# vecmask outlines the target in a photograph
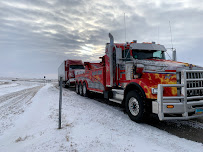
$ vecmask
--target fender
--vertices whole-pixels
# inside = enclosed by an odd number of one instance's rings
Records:
[[[124,91],[124,101],[125,99],[125,98],[128,92],[132,90],[135,90],[140,94],[141,98],[146,99],[146,95],[143,89],[138,83],[134,82],[130,82],[126,87]]]
[[[144,78],[140,78],[142,79],[136,79],[130,80],[132,81],[128,84],[136,84],[136,85],[140,91],[141,89],[142,91],[141,90],[142,94],[142,95],[144,98],[145,100],[145,98],[150,99],[157,99],[157,95],[156,94],[152,94],[151,91],[151,89],[152,87],[157,88],[157,84],[152,83],[148,83],[149,80]]]

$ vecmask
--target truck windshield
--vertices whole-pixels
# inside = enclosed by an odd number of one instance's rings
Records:
[[[70,65],[70,69],[84,69],[84,66],[82,65]]]
[[[132,50],[133,58],[138,59],[165,59],[165,55],[164,51],[156,50]]]

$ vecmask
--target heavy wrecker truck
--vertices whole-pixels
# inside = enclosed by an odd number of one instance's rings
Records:
[[[84,62],[85,70],[76,75],[76,92],[83,96],[88,96],[88,92],[95,92],[103,94],[106,99],[123,105],[131,120],[138,122],[142,122],[146,115],[146,114],[153,113],[158,115],[159,120],[184,119],[191,119],[203,116],[203,68],[195,65],[175,61],[175,50],[173,53],[174,60],[166,60],[165,57],[166,48],[162,45],[153,43],[139,43],[135,40],[130,43],[114,43],[114,38],[109,32],[110,43],[106,43],[105,55],[99,58],[103,60],[99,63]]]

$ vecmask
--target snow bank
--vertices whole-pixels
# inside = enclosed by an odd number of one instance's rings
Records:
[[[146,124],[138,124],[130,120],[127,115],[122,112],[118,109],[91,99],[82,97],[71,91],[67,90],[63,90],[62,128],[61,130],[57,130],[58,124],[58,109],[59,91],[53,86],[49,84],[40,90],[32,100],[33,100],[32,104],[28,107],[21,117],[15,122],[15,126],[9,130],[0,137],[0,151],[17,151],[21,152],[26,151],[40,151],[38,152],[47,151],[72,151],[87,152],[119,151],[142,151],[146,152],[157,151],[167,151],[172,152],[177,151],[182,152],[201,151],[203,145],[199,143],[194,142],[174,136]]]

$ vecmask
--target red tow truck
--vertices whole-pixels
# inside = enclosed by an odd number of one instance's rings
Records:
[[[146,114],[152,113],[157,114],[160,120],[183,119],[191,119],[203,116],[203,68],[195,65],[176,61],[176,52],[173,50],[173,60],[166,60],[165,57],[166,48],[162,45],[154,43],[156,42],[148,43],[139,43],[135,40],[129,43],[114,43],[114,38],[109,32],[110,43],[106,43],[105,55],[101,59],[101,63],[94,63],[86,62],[84,63],[85,71],[76,74],[76,92],[83,96],[88,96],[88,92],[95,92],[103,94],[106,99],[123,105],[131,120],[138,122],[142,122]]]
[[[76,70],[80,69],[78,70],[84,69],[84,66],[81,60],[68,60],[70,59],[63,61],[61,65],[59,66],[58,71],[58,82],[60,79],[60,77],[62,77],[63,85],[64,87],[68,87],[72,85],[75,85],[75,70]]]

